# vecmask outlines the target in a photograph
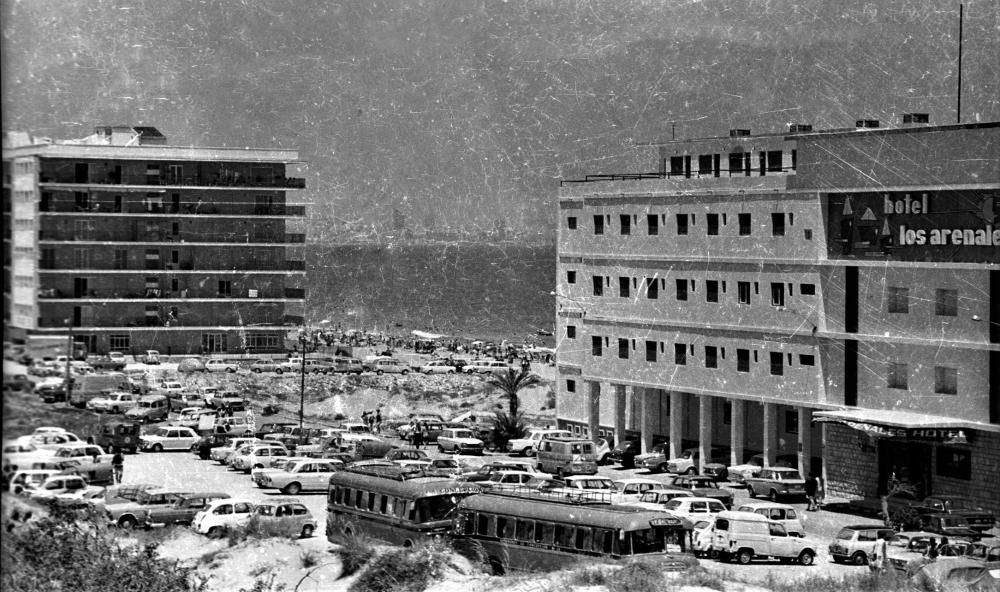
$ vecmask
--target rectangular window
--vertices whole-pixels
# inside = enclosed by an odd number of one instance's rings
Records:
[[[619,277],[619,296],[623,298],[630,298],[630,278],[626,277]]]
[[[566,334],[567,338],[574,339],[576,338],[576,327],[573,325],[567,325],[566,330]]]
[[[799,434],[799,419],[797,410],[785,410],[785,432],[789,434]]]
[[[576,392],[576,381],[572,379],[567,379],[566,382],[566,391],[569,392]]]
[[[677,228],[677,235],[688,235],[688,214],[676,214]]]
[[[575,284],[576,282],[576,271],[574,270],[567,270],[567,283],[570,284]]]
[[[730,153],[728,156],[730,176],[735,173],[739,174],[743,174],[743,169],[744,153]]]
[[[812,354],[799,354],[799,364],[803,366],[815,366],[815,356]]]
[[[909,313],[909,303],[908,288],[891,286],[886,289],[887,309],[888,313]]]
[[[684,279],[678,279],[675,281],[676,287],[676,299],[680,301],[686,301],[688,298],[688,280]]]
[[[716,346],[705,346],[705,368],[718,368],[718,350]]]
[[[618,357],[621,359],[629,359],[629,339],[618,338]]]
[[[966,449],[946,447],[941,446],[937,448],[937,473],[941,476],[964,480],[971,480],[971,451]]]
[[[779,376],[783,375],[783,355],[779,352],[770,352],[770,374],[774,376]]]
[[[230,297],[232,293],[232,282],[227,280],[220,280],[218,283],[218,296],[225,297]]]
[[[750,354],[749,350],[745,349],[737,349],[737,372],[750,372]]]
[[[571,217],[567,217],[567,228],[570,230],[576,230],[577,228],[577,217],[573,216],[569,216]]]
[[[751,213],[741,213],[738,215],[739,229],[739,236],[747,236],[751,235]]]
[[[595,357],[602,357],[602,344],[603,342],[601,336],[592,336],[592,355]]]
[[[646,361],[653,362],[657,361],[657,342],[647,340],[645,343],[646,357]]]
[[[784,283],[771,283],[771,305],[777,307],[783,307],[785,303],[784,290]]]
[[[646,278],[647,294],[648,299],[658,299],[658,291],[659,283],[657,282],[657,278]]]
[[[675,365],[686,365],[687,352],[687,348],[686,344],[678,343],[674,344],[675,356]]]
[[[803,296],[813,296],[816,294],[815,289],[815,285],[810,283],[804,283],[800,285],[800,294]]]
[[[703,154],[698,156],[698,170],[700,175],[712,175],[713,171],[713,154]]]
[[[707,235],[714,236],[719,234],[719,214],[715,213],[707,213]]]
[[[623,214],[619,216],[620,220],[621,230],[621,235],[631,235],[631,215]]]
[[[684,161],[684,156],[672,156],[670,159],[670,176],[683,176],[685,172]]]
[[[719,302],[719,282],[716,280],[706,280],[706,302],[710,302],[715,303]]]
[[[935,393],[954,395],[958,394],[957,373],[957,368],[941,366],[935,366]]]
[[[908,363],[889,362],[887,365],[887,388],[908,390]]]
[[[776,151],[767,151],[767,170],[770,172],[781,172],[783,169],[783,153],[780,149]]]
[[[603,290],[604,280],[603,276],[592,276],[593,292],[593,296],[603,296]]]
[[[784,213],[771,213],[772,231],[772,236],[785,236],[785,217]]]
[[[936,289],[936,305],[935,312],[937,316],[957,316],[957,290],[947,289]]]
[[[738,284],[738,303],[741,304],[749,305],[751,297],[750,282],[746,282],[740,281]]]
[[[600,235],[604,234],[604,215],[593,215],[594,229],[594,235]]]
[[[658,235],[658,231],[659,219],[656,214],[647,214],[647,231],[650,236],[654,235]]]
[[[130,349],[130,335],[109,335],[109,349],[112,351],[119,351],[124,352]]]

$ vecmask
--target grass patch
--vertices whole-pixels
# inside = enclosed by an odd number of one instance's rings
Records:
[[[679,575],[676,582],[690,586],[698,586],[725,592],[725,581],[723,577],[717,574],[708,571],[701,566],[697,566],[685,571]]]
[[[635,561],[629,563],[609,574],[605,584],[610,592],[660,592],[667,587],[663,571],[653,562]]]
[[[609,578],[609,569],[597,566],[585,566],[570,572],[565,581],[567,587],[572,586],[604,586],[608,584]]]
[[[891,569],[883,573],[856,573],[839,577],[833,576],[811,576],[804,578],[798,578],[793,581],[784,581],[775,577],[772,572],[762,586],[773,592],[800,592],[804,590],[811,592],[843,592],[847,590],[854,592],[894,592],[914,589],[904,573]]]
[[[374,559],[356,581],[349,587],[349,592],[422,592],[431,582],[439,580],[443,574],[443,567],[448,564],[450,556],[447,546],[439,543],[430,543],[407,549],[396,549],[383,554]]]
[[[351,576],[367,564],[374,554],[374,547],[368,538],[357,534],[346,535],[341,533],[332,536],[332,541],[339,546],[332,552],[339,558],[342,567],[339,578]]]

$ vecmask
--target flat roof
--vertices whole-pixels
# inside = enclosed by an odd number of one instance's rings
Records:
[[[170,160],[187,161],[252,162],[300,163],[298,151],[288,149],[173,146],[161,145],[147,145],[127,146],[105,145],[44,143],[3,149],[3,160],[27,156],[36,156],[44,158],[84,158],[104,160]]]

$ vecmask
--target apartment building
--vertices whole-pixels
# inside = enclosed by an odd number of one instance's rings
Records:
[[[889,129],[866,119],[847,129],[814,131],[807,125],[791,125],[787,133],[754,135],[747,130],[732,130],[729,136],[650,144],[651,173],[593,175],[560,183],[557,266],[558,424],[582,435],[639,438],[644,450],[661,440],[674,458],[689,446],[700,449],[700,464],[713,460],[739,465],[751,453],[763,453],[768,465],[784,454],[796,456],[800,470],[823,476],[830,495],[862,497],[884,493],[893,476],[923,493],[969,494],[1000,511],[995,485],[1000,479],[1000,159],[1000,123],[930,126],[924,114],[908,114],[901,125]]]
[[[168,354],[283,351],[287,327],[301,324],[304,313],[305,244],[305,205],[291,205],[290,196],[305,187],[304,179],[286,176],[286,168],[299,161],[295,150],[173,147],[155,127],[103,126],[82,140],[54,141],[17,132],[5,133],[3,147],[5,340],[27,341],[69,333],[91,353],[159,351]]]

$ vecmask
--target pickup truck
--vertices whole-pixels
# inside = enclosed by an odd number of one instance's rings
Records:
[[[753,498],[760,494],[768,496],[772,502],[776,502],[783,497],[805,496],[805,483],[797,469],[773,467],[762,470],[758,476],[746,479],[749,497]]]
[[[113,481],[112,455],[106,453],[100,446],[86,444],[85,445],[65,446],[55,450],[54,454],[50,458],[36,460],[33,468],[40,469],[59,469],[78,474],[86,478],[89,483],[109,483]]]

